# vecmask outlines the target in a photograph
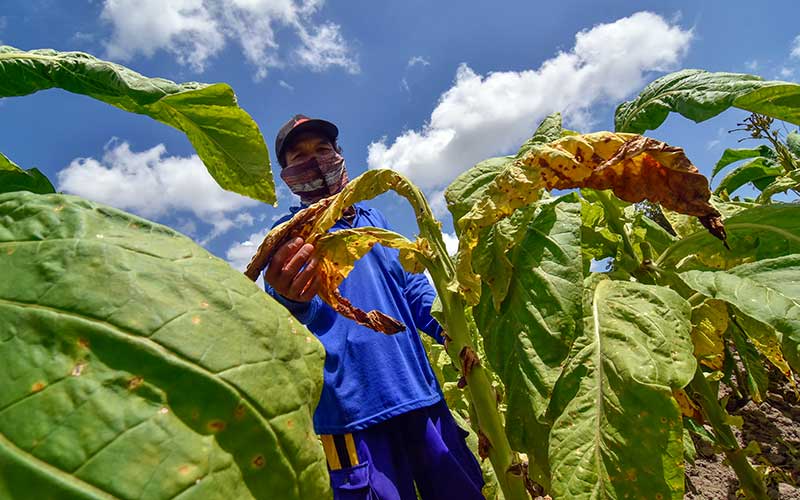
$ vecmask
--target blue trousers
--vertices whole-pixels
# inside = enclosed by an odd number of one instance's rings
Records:
[[[423,500],[484,500],[481,490],[484,483],[480,466],[463,439],[469,434],[457,426],[444,401],[406,413],[352,434],[321,436],[326,453],[335,500],[416,500],[415,484]]]

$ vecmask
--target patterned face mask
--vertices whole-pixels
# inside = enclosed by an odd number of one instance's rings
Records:
[[[344,158],[335,151],[315,156],[302,162],[290,163],[281,172],[281,177],[291,190],[294,193],[300,197],[303,204],[311,204],[324,198],[339,192],[348,181]]]

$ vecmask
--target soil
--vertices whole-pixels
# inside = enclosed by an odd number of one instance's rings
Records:
[[[754,441],[762,452],[750,458],[751,463],[766,476],[769,499],[800,500],[800,400],[786,379],[776,372],[770,374],[770,384],[765,401],[759,404],[752,401],[741,400],[731,394],[727,407],[728,413],[743,418],[743,426],[734,430],[742,448]],[[694,465],[687,464],[686,500],[732,500],[744,497],[737,493],[739,483],[732,469],[724,462],[724,454],[714,452],[711,446],[695,438],[697,457]],[[720,397],[730,394],[732,390],[726,386],[720,388]]]

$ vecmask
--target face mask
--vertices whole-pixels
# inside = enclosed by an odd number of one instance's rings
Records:
[[[294,193],[300,197],[303,204],[311,204],[324,198],[339,192],[348,181],[344,158],[336,152],[332,152],[316,156],[298,163],[290,163],[281,172],[281,177],[291,190]]]

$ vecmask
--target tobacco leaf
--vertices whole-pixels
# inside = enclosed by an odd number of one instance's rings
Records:
[[[797,278],[800,274],[800,253],[740,265],[726,271],[689,271],[681,273],[681,277],[692,289],[709,297],[723,300],[751,318],[767,325],[775,330],[781,347],[781,352],[792,369],[800,372],[800,282]]]
[[[319,258],[318,272],[321,278],[318,296],[340,314],[377,331],[390,334],[406,330],[404,324],[376,310],[364,312],[354,306],[338,292],[338,287],[353,268],[355,261],[367,254],[375,244],[380,244],[400,250],[400,261],[406,271],[414,273],[422,272],[424,267],[417,257],[426,253],[424,240],[410,241],[401,235],[384,229],[371,227],[363,227],[351,229],[344,229],[326,234],[314,240],[315,253]]]
[[[696,122],[701,122],[715,116],[731,107],[735,107],[756,113],[764,114],[800,125],[800,84],[777,81],[766,81],[755,75],[719,72],[715,73],[702,70],[688,69],[666,75],[648,84],[635,99],[618,105],[615,115],[615,129],[620,132],[642,133],[659,127],[671,112],[676,112]]]
[[[55,189],[47,177],[37,169],[33,168],[26,170],[20,167],[0,152],[0,193],[16,191],[30,191],[39,194],[45,194],[54,193]]]
[[[729,318],[726,303],[720,300],[708,299],[692,310],[692,339],[694,346],[694,354],[700,363],[715,371],[723,369],[725,347],[723,335],[728,328],[728,322]]]
[[[444,249],[439,224],[434,218],[420,190],[401,175],[391,170],[370,170],[349,182],[338,194],[325,198],[295,214],[293,218],[274,228],[265,238],[245,270],[245,275],[254,281],[267,266],[279,248],[292,239],[298,237],[315,247],[315,253],[325,264],[319,294],[322,299],[341,314],[377,331],[385,333],[396,333],[406,328],[403,324],[379,311],[366,312],[354,306],[338,292],[338,286],[351,269],[353,262],[364,255],[377,243],[400,249],[401,262],[407,270],[421,271],[423,265],[430,267],[432,254],[431,240],[438,238],[437,245]],[[327,234],[329,230],[351,205],[359,201],[372,198],[391,189],[407,198],[414,208],[422,236],[414,243],[395,233],[377,228],[360,228]],[[316,248],[317,244],[323,244],[322,248]],[[348,244],[353,245],[352,249],[346,248]],[[342,236],[333,236],[341,232]]]
[[[671,391],[687,386],[696,366],[692,351],[689,304],[669,288],[606,279],[600,281],[587,298],[583,331],[575,340],[563,372],[554,389],[549,412],[554,419],[550,440],[549,453],[552,472],[552,493],[555,498],[586,499],[660,498],[682,500],[684,488],[682,415]]]
[[[700,270],[724,270],[743,263],[784,256],[790,254],[800,253],[800,205],[791,203],[776,203],[766,206],[745,208],[753,205],[728,203],[725,209],[734,214],[724,220],[730,249],[726,249],[705,231],[692,232],[690,227],[681,240],[668,247],[658,258],[657,265],[662,268],[684,271],[695,269]]]
[[[509,250],[506,257],[517,271],[510,273],[506,284],[484,282],[480,303],[473,308],[474,317],[482,336],[487,359],[506,387],[506,432],[513,448],[529,454],[534,474],[547,476],[547,447],[550,422],[545,416],[554,385],[559,377],[573,341],[583,330],[582,294],[584,290],[581,251],[581,201],[576,193],[569,193],[558,198],[540,201],[500,222],[519,223],[517,232],[523,234]],[[498,308],[496,304],[495,285],[505,290]],[[517,220],[526,210],[534,210],[533,217]],[[488,242],[482,240],[476,251]]]
[[[0,97],[22,96],[53,88],[59,88],[71,92],[88,96],[129,112],[145,115],[184,132],[211,175],[222,188],[269,203],[275,202],[274,186],[267,148],[257,124],[238,104],[233,90],[228,84],[177,83],[160,78],[149,78],[123,66],[80,52],[60,52],[50,49],[24,51],[8,46],[0,46]]]
[[[15,192],[0,195],[0,364],[0,498],[11,500],[48,499],[224,499],[313,499],[330,497],[324,452],[314,432],[312,416],[322,388],[324,349],[312,334],[273,299],[223,261],[175,231],[121,211],[72,196]]]
[[[495,177],[485,191],[485,195],[458,222],[460,237],[458,264],[458,288],[470,304],[477,303],[480,293],[480,277],[472,270],[472,253],[479,239],[481,230],[512,214],[515,210],[538,200],[540,188],[553,189],[589,188],[600,190],[610,189],[621,199],[630,202],[639,202],[645,199],[658,203],[668,209],[698,217],[703,225],[713,234],[724,241],[725,233],[719,213],[708,201],[711,195],[706,178],[690,162],[681,148],[673,147],[656,140],[632,134],[614,134],[607,131],[589,134],[567,136],[551,143],[533,146],[524,156],[511,164]]]

